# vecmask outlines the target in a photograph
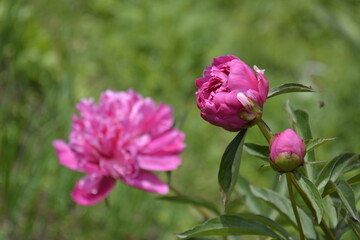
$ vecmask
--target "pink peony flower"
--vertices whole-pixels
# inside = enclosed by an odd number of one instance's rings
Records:
[[[84,178],[78,181],[72,193],[73,201],[83,205],[93,205],[105,198],[113,188],[117,179],[130,186],[146,191],[161,194],[165,194],[169,191],[169,187],[150,171],[170,171],[175,169],[182,163],[179,155],[185,148],[183,133],[177,129],[173,128],[173,122],[172,109],[164,104],[155,105],[151,98],[144,98],[131,90],[124,92],[116,92],[109,90],[102,94],[98,105],[91,99],[84,99],[77,106],[80,116],[73,116],[73,123],[68,144],[60,140],[52,142],[61,164],[73,170],[83,172],[87,174]]]
[[[271,162],[275,165],[275,169],[281,172],[287,172],[292,171],[304,164],[304,156],[306,152],[306,147],[304,143],[300,137],[291,129],[288,129],[280,133],[275,134],[272,139],[270,145],[270,158]]]
[[[201,112],[202,118],[213,124],[224,128],[230,131],[238,131],[242,129],[253,125],[261,118],[263,105],[267,98],[269,88],[268,81],[263,74],[265,70],[259,70],[255,65],[254,67],[256,74],[243,62],[235,56],[230,55],[215,58],[211,66],[208,66],[203,73],[203,77],[196,80],[196,87],[199,89],[196,93],[197,99],[197,105]]]

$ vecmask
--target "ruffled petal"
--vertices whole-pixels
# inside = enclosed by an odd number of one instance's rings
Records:
[[[174,129],[170,130],[165,133],[154,139],[141,150],[142,153],[147,154],[154,154],[158,153],[167,154],[165,153],[172,154],[177,154],[183,151],[185,147],[184,140],[185,137],[183,133]]]
[[[196,79],[196,80],[195,84],[198,89],[202,87],[203,84],[207,81],[208,81],[207,78],[201,77],[203,78],[200,78]]]
[[[256,66],[254,66],[254,68],[257,73],[258,84],[258,88],[259,96],[262,102],[262,104],[266,101],[269,90],[269,83],[265,76],[264,75],[264,71],[266,70],[261,70]]]
[[[239,58],[233,55],[227,55],[225,56],[215,57],[213,60],[213,61],[212,65],[214,66],[218,66],[218,65],[226,63],[235,59],[237,59]]]
[[[140,155],[137,157],[138,163],[140,168],[143,169],[151,171],[171,171],[177,168],[181,163],[181,159],[179,156],[175,155]]]
[[[168,185],[162,182],[158,177],[151,173],[143,170],[139,172],[139,175],[135,178],[130,178],[122,179],[124,183],[132,187],[133,187],[146,191],[159,194],[167,194],[169,190],[169,189]]]
[[[80,167],[79,168],[79,163],[77,158],[73,151],[70,148],[64,141],[59,140],[55,140],[53,143],[53,147],[55,148],[60,164],[61,164],[70,169],[77,171],[82,171]]]
[[[95,204],[107,197],[110,192],[113,188],[116,182],[115,178],[100,175],[96,174],[91,174],[93,175],[88,175],[79,181],[77,183],[71,194],[74,201],[79,204],[87,206]]]
[[[258,81],[255,74],[250,67],[240,60],[236,61],[235,60],[233,61],[228,63],[230,67],[230,70],[227,85],[228,88],[233,90],[237,89],[238,91],[245,92],[250,89],[257,90],[258,90]]]

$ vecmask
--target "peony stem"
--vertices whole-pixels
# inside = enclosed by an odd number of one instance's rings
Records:
[[[316,220],[316,213],[313,207],[312,206],[310,201],[306,195],[298,184],[293,174],[294,173],[289,173],[289,177],[292,183],[295,187],[306,204],[309,209],[311,210],[312,214]],[[328,239],[332,240],[336,240],[335,236],[333,234],[329,228],[324,220],[322,219],[320,223],[320,226],[324,233],[327,235]]]
[[[266,123],[261,119],[261,120],[257,122],[257,125],[264,136],[269,143],[272,137],[271,131],[270,130]]]
[[[192,205],[195,210],[207,220],[212,218],[212,217],[208,212],[204,210],[204,208],[193,205]],[[179,196],[184,196],[180,193],[181,192],[172,186],[170,186],[170,190],[172,190],[175,194]]]
[[[110,209],[110,205],[108,199],[109,198],[105,198],[104,200],[106,208],[109,209]]]
[[[171,191],[173,192],[178,196],[185,196],[171,184],[171,172],[167,172],[167,182]],[[206,211],[201,207],[200,207],[193,205],[192,205],[195,210],[207,220],[212,218],[212,216]]]
[[[300,240],[305,240],[305,238],[302,226],[297,208],[296,202],[295,201],[294,194],[292,186],[291,178],[290,174],[292,173],[286,173],[286,177],[289,194],[289,196],[291,203],[292,207],[295,217],[297,223],[298,231],[300,236]]]

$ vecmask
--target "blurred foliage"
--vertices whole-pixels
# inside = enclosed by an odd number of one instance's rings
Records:
[[[322,92],[318,94],[303,93],[283,95],[270,100],[265,104],[264,119],[276,133],[289,126],[282,105],[289,97],[294,107],[306,109],[310,115],[314,137],[337,137],[336,141],[317,150],[318,159],[329,159],[343,151],[359,152],[360,98],[358,92],[360,85],[360,2],[356,0],[254,1],[250,0],[206,1],[85,0],[72,1],[18,0],[1,0],[0,5],[0,153],[0,239],[175,239],[174,234],[194,225],[201,217],[186,206],[157,201],[155,196],[119,184],[109,198],[109,209],[102,203],[92,207],[80,207],[71,201],[69,194],[75,182],[82,176],[59,165],[51,144],[54,139],[66,139],[76,104],[81,98],[98,97],[105,89],[124,90],[132,88],[141,94],[172,105],[177,119],[185,118],[180,128],[187,134],[187,149],[183,155],[183,165],[173,175],[173,181],[180,189],[220,204],[216,175],[220,158],[225,147],[234,135],[212,126],[201,119],[195,104],[194,81],[211,62],[213,57],[229,54],[236,55],[249,64],[265,68],[271,87],[288,82],[295,82],[310,85]],[[260,168],[261,162],[245,154],[240,173],[256,185],[266,186],[275,175],[270,169]],[[264,141],[255,127],[248,134],[248,141]]]

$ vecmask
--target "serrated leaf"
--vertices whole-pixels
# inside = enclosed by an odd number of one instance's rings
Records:
[[[351,153],[345,153],[341,154],[329,161],[327,163],[322,169],[316,180],[316,186],[317,184],[319,190],[322,190],[330,180],[334,182],[342,175],[346,168],[348,166],[353,163],[357,160],[359,156],[357,154]]]
[[[260,235],[273,237],[280,238],[280,236],[262,223],[257,221],[236,215],[224,215],[209,220],[204,223],[200,225],[195,226],[194,228],[176,235],[180,238],[184,239],[192,237],[205,236],[217,236],[240,235]]]
[[[223,154],[220,165],[218,175],[218,180],[223,196],[225,207],[226,207],[227,202],[230,197],[232,190],[236,182],[239,172],[240,163],[241,159],[241,154],[245,137],[247,129],[245,129],[240,131],[227,147]]]
[[[273,97],[277,95],[294,92],[319,92],[310,86],[309,87],[301,84],[295,83],[287,83],[273,88],[269,90],[268,97],[266,98],[270,98]]]
[[[309,139],[305,141],[306,147],[306,151],[309,152],[320,146],[324,144],[332,141],[336,139],[334,138],[316,138],[314,139]]]
[[[216,215],[220,215],[220,211],[218,209],[213,203],[200,199],[192,197],[184,196],[163,196],[156,199],[162,200],[175,202],[189,204],[206,208],[210,210],[216,214]]]
[[[261,159],[266,161],[267,163],[269,160],[269,146],[265,145],[261,145],[253,143],[245,143],[244,146],[245,151],[250,155]]]
[[[296,179],[299,185],[309,200],[316,214],[316,219],[318,224],[321,222],[324,210],[322,197],[321,196],[316,186],[309,179],[304,176],[296,175]]]
[[[276,209],[283,217],[287,218],[292,225],[297,229],[296,219],[293,212],[290,200],[283,196],[269,189],[265,189],[259,188],[253,186],[249,186],[253,194],[268,203],[272,207]],[[307,239],[317,239],[315,229],[314,231],[314,226],[311,219],[303,210],[298,207],[298,210],[301,222],[303,226],[304,233]]]
[[[357,212],[356,205],[355,196],[353,190],[349,185],[348,183],[344,181],[340,181],[337,183],[335,183],[331,181],[330,183],[332,184],[339,196],[341,201],[343,204],[348,213],[350,214],[353,219],[357,221],[357,223],[360,223],[360,220]]]

